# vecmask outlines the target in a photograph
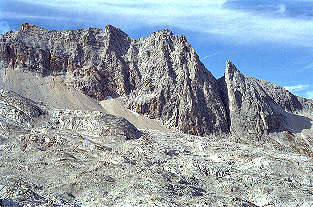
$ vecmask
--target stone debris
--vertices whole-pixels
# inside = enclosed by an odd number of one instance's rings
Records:
[[[228,137],[216,137],[212,136],[206,138],[177,133],[164,133],[156,131],[142,131],[140,138],[127,140],[107,135],[98,137],[98,131],[94,135],[61,126],[47,128],[41,127],[23,131],[11,130],[9,136],[1,138],[1,148],[0,167],[0,195],[3,205],[8,207],[10,202],[19,206],[235,206],[270,206],[274,207],[297,206],[311,206],[313,196],[311,188],[313,180],[312,171],[312,157],[300,153],[289,148],[277,149],[272,145],[257,146],[237,143]]]
[[[39,116],[43,114],[43,111],[38,107],[34,104],[34,102],[21,96],[18,94],[10,91],[0,90],[0,120],[4,123],[9,122],[7,123],[11,123],[21,126],[19,127],[26,126],[31,126]]]

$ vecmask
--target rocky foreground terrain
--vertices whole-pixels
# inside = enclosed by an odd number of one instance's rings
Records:
[[[227,61],[225,75],[218,80],[208,71],[184,36],[178,37],[168,30],[158,31],[146,38],[133,39],[119,29],[109,25],[104,30],[91,28],[68,31],[49,30],[25,23],[18,31],[12,31],[0,36],[0,206],[191,206],[292,207],[313,207],[313,100],[297,97],[278,85],[242,74],[231,61]]]

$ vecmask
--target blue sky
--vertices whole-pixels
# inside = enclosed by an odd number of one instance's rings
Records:
[[[180,0],[157,0],[153,1],[143,0],[132,1],[128,0],[110,1],[104,0],[1,0],[0,11],[0,33],[4,33],[9,30],[17,30],[23,22],[27,22],[50,29],[73,29],[91,27],[104,28],[108,23],[120,28],[134,38],[145,37],[157,30],[167,28],[172,29],[176,35],[184,34],[198,53],[202,61],[211,72],[218,78],[223,75],[226,59],[230,59],[241,71],[247,75],[267,80],[285,87],[292,92],[303,97],[313,98],[313,0],[190,0],[186,1]]]

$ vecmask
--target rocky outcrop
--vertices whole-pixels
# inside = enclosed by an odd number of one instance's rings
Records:
[[[162,30],[154,33],[149,37],[136,40],[131,38],[121,30],[108,24],[104,30],[90,28],[71,31],[60,31],[48,30],[28,24],[22,24],[20,31],[10,32],[0,37],[0,59],[3,68],[8,68],[36,73],[45,76],[58,76],[63,78],[66,84],[97,100],[103,100],[109,97],[125,97],[125,105],[134,111],[154,119],[160,119],[167,127],[178,129],[186,133],[198,135],[205,135],[214,133],[219,134],[228,132],[228,127],[226,111],[218,89],[217,81],[201,62],[198,56],[184,36],[178,37],[168,30]]]
[[[128,71],[122,58],[129,44],[130,38],[124,33],[118,29],[108,25],[105,30],[95,29],[87,28],[89,29],[70,31],[52,31],[25,23],[19,31],[8,33],[1,37],[0,58],[4,66],[10,67],[16,70],[23,70],[38,73],[44,76],[50,75],[57,76],[62,75],[68,84],[72,86],[93,98],[101,100],[107,96],[126,95],[131,87],[126,73],[136,74],[131,71]]]
[[[137,40],[131,38],[121,30],[110,25],[106,26],[104,30],[91,28],[68,31],[59,31],[49,30],[26,23],[22,25],[20,31],[10,32],[0,36],[0,67],[5,70],[6,83],[1,84],[12,90],[18,88],[17,92],[26,91],[20,87],[15,87],[16,83],[8,78],[18,71],[24,74],[29,73],[53,78],[38,81],[38,90],[26,90],[29,97],[36,97],[36,101],[44,101],[53,99],[57,97],[60,101],[54,105],[61,106],[73,105],[77,103],[85,107],[88,98],[84,98],[85,101],[76,101],[75,98],[84,96],[69,96],[64,87],[73,88],[94,99],[102,101],[112,97],[119,98],[128,109],[153,119],[157,119],[169,128],[195,135],[221,134],[230,132],[241,132],[261,135],[270,132],[286,130],[295,131],[297,127],[308,128],[311,121],[293,114],[300,112],[312,113],[313,103],[309,100],[297,97],[281,87],[269,82],[245,76],[231,63],[227,63],[225,75],[218,82],[200,61],[198,56],[184,36],[178,37],[169,30],[159,30],[148,37]],[[99,106],[94,103],[89,108],[98,110]],[[62,95],[48,96],[42,94],[56,93]],[[59,86],[55,87],[56,82],[53,80],[58,80]],[[63,94],[70,98],[60,98]],[[49,85],[52,79],[54,87]],[[37,87],[35,82],[31,87]],[[31,78],[35,81],[40,78]],[[293,123],[299,123],[295,127]]]
[[[35,121],[44,113],[38,106],[36,106],[34,102],[21,96],[18,94],[10,91],[0,90],[0,120],[4,123],[11,124],[19,126],[24,126],[28,127],[32,126]]]
[[[259,135],[266,134],[270,132],[287,131],[295,131],[307,128],[310,129],[311,127],[310,119],[294,114],[299,112],[312,111],[313,101],[297,97],[278,85],[262,80],[257,79],[244,75],[238,70],[234,64],[228,61],[226,67],[225,75],[219,79],[219,83],[225,104],[229,114],[230,130],[233,133],[238,134],[253,134]],[[296,123],[297,127],[293,127]]]
[[[137,139],[141,136],[141,132],[129,122],[125,119],[101,112],[97,112],[74,110],[76,111],[68,110],[61,110],[53,109],[55,110],[50,110],[49,114],[53,123],[56,123],[56,128],[63,130],[72,130],[80,134],[89,136],[98,137],[98,139],[103,139],[101,138],[111,136],[124,140]]]
[[[141,136],[141,132],[132,124],[124,118],[120,118],[106,113],[105,112],[95,111],[70,110],[56,109],[52,107],[44,105],[40,105],[18,94],[11,91],[0,90],[0,131],[9,131],[8,127],[15,128],[31,129],[38,125],[46,129],[75,130],[76,133],[96,137],[101,140],[103,137],[112,136],[124,140],[137,139]]]

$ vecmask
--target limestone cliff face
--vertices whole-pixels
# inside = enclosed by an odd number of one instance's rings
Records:
[[[234,64],[228,61],[226,67],[225,75],[221,78],[219,80],[221,91],[229,116],[230,130],[232,133],[247,134],[247,133],[260,135],[279,131],[293,131],[297,132],[303,129],[310,129],[311,127],[310,119],[295,114],[302,112],[308,112],[313,113],[313,101],[295,96],[283,88],[279,86],[269,82],[244,75],[238,70]]]
[[[96,100],[103,100],[111,97],[115,98],[119,97],[129,109],[152,118],[161,120],[167,127],[191,134],[198,135],[219,134],[231,132],[251,133],[260,135],[270,132],[289,130],[295,132],[297,127],[304,128],[310,128],[310,121],[302,119],[296,122],[299,117],[293,114],[300,112],[313,113],[313,104],[310,100],[297,97],[281,87],[269,82],[245,76],[229,61],[226,67],[225,76],[217,81],[201,62],[198,56],[184,36],[177,37],[169,30],[161,30],[152,34],[148,38],[133,39],[119,29],[109,25],[102,29],[89,28],[70,31],[59,31],[49,30],[25,23],[21,26],[20,30],[0,35],[0,67],[11,70],[28,72],[45,76],[57,76],[64,84],[81,92]],[[300,124],[293,126],[295,122]]]
[[[128,73],[136,74],[127,67],[125,62],[122,57],[127,51],[131,39],[124,33],[118,29],[108,25],[105,30],[95,29],[90,28],[72,31],[52,31],[28,24],[24,24],[19,31],[15,32],[9,33],[1,37],[1,49],[0,60],[9,67],[16,69],[39,73],[45,76],[51,75],[58,76],[60,75],[64,77],[68,85],[72,85],[77,89],[82,91],[93,98],[100,100],[104,99],[106,96],[123,95],[127,94],[132,89]]]
[[[68,85],[97,100],[102,100],[108,97],[125,97],[125,103],[130,109],[153,118],[159,119],[170,128],[178,129],[184,132],[197,135],[228,133],[227,114],[219,92],[217,81],[200,61],[198,56],[184,36],[178,37],[168,30],[162,30],[154,33],[149,37],[137,40],[131,38],[121,30],[108,24],[104,30],[90,28],[71,31],[57,31],[44,29],[30,24],[23,24],[19,31],[8,33],[0,37],[0,59],[2,67],[38,73],[44,76],[61,76]]]
[[[131,92],[128,104],[131,109],[142,114],[146,114],[152,118],[161,118],[167,126],[176,127],[184,132],[192,134],[201,135],[215,133],[227,132],[228,130],[226,111],[220,96],[216,79],[213,76],[204,66],[200,61],[198,56],[183,36],[178,37],[168,30],[163,30],[153,34],[148,38],[139,40],[129,51],[128,56],[129,60],[135,63],[141,74],[140,82],[136,85],[136,89]]]

